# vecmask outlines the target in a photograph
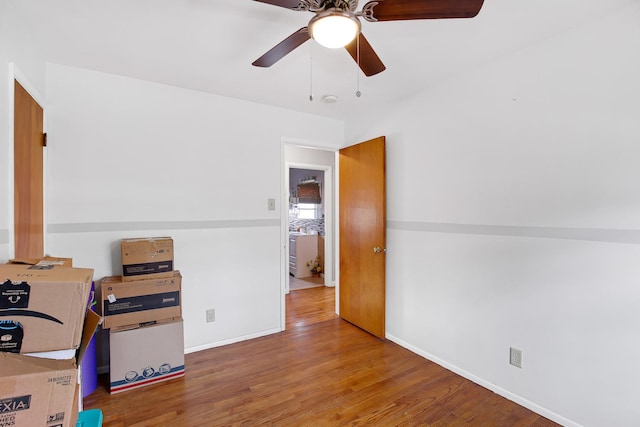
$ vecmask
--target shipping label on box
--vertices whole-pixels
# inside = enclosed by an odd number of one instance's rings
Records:
[[[181,276],[179,271],[174,271],[171,278],[141,279],[127,282],[123,281],[121,276],[105,277],[101,283],[101,292],[102,298],[101,313],[104,318],[103,325],[104,329],[133,325],[166,319],[181,317]]]
[[[120,331],[111,331],[109,335],[110,361],[110,392],[114,394],[171,379],[184,376],[184,343],[183,320],[140,327],[135,329]]]
[[[0,351],[24,353],[59,350],[78,348],[81,340],[82,329],[92,284],[93,270],[89,269],[64,268],[42,269],[33,266],[14,264],[0,265],[0,318],[2,322],[0,329]]]
[[[126,280],[134,280],[140,276],[153,274],[155,278],[159,274],[172,272],[173,268],[173,240],[169,237],[160,237],[156,238],[123,239],[121,242],[121,252],[123,271],[123,275]]]

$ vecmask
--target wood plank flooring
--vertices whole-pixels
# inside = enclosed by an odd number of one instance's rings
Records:
[[[336,317],[334,313],[334,289],[323,287],[294,291],[287,296],[287,330],[281,333],[186,355],[186,377],[111,396],[103,385],[84,400],[85,409],[99,408],[103,411],[105,427],[202,426],[367,426],[556,426],[556,424],[465,379],[391,342],[380,340]]]

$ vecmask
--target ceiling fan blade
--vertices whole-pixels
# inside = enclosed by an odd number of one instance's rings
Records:
[[[345,46],[346,49],[360,67],[363,72],[366,76],[371,76],[379,73],[385,70],[386,68],[370,44],[361,32],[358,37],[354,39],[351,43]],[[359,61],[358,58],[358,39],[359,37]]]
[[[378,1],[369,1],[363,8],[363,18],[369,21],[385,21],[406,20],[429,19],[458,18],[470,18],[476,16],[479,12],[483,4],[483,0],[382,0]]]
[[[299,5],[299,0],[254,0],[256,1],[268,4],[286,8],[291,9],[297,9]]]
[[[274,47],[252,63],[252,65],[260,67],[269,67],[298,47],[308,40],[310,39],[307,27],[303,27],[292,34]]]

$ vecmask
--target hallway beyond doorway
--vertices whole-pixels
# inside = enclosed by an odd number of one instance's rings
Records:
[[[324,278],[318,277],[312,277],[296,278],[290,275],[290,289],[291,291],[311,288],[316,287],[324,286]]]

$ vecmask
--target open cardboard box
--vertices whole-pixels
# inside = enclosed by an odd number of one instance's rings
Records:
[[[54,359],[44,358],[47,354],[38,354],[38,357],[9,353],[0,353],[0,425],[8,425],[16,427],[48,426],[71,427],[76,426],[78,412],[82,409],[79,376],[79,367],[87,347],[101,321],[101,317],[89,309],[84,322],[81,343],[74,358],[66,359]]]
[[[42,269],[39,265],[17,264],[1,264],[0,269],[0,321],[3,321],[2,336],[0,347],[4,352],[27,353],[71,349],[77,349],[81,341],[83,324],[92,287],[93,269],[51,267]]]

